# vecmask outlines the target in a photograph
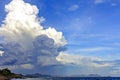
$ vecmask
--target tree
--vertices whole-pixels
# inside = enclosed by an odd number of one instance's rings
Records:
[[[7,68],[2,70],[1,71],[2,75],[7,76],[8,76],[12,75],[11,71]]]

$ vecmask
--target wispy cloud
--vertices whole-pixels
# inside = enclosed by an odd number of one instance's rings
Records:
[[[83,52],[91,52],[102,51],[109,50],[113,50],[115,48],[107,47],[95,47],[91,48],[83,48],[78,51]]]
[[[116,46],[120,46],[120,42],[114,42],[116,43],[112,43],[109,45]]]
[[[97,4],[104,3],[106,1],[104,0],[94,0],[94,3]]]
[[[103,59],[97,57],[93,57],[93,56],[83,56],[79,54],[68,54],[69,53],[61,52],[59,55],[59,56],[57,56],[57,58],[56,58],[58,61],[62,62],[63,64],[74,64],[79,66],[83,66],[83,65],[87,67],[91,67],[92,65],[93,67],[106,67],[106,66],[111,66],[111,64],[109,62],[104,62],[104,61],[102,62]],[[102,63],[101,62],[102,62]]]
[[[101,59],[97,57],[88,56],[84,56],[77,54],[78,55],[73,54],[69,54],[64,52],[61,52],[59,55],[59,57],[58,55],[56,59],[63,64],[68,64],[80,66],[92,67],[90,66],[94,67],[98,67],[107,66],[102,64],[99,65],[93,62],[96,61],[100,61]]]
[[[113,71],[115,75],[117,74],[115,73],[119,71],[120,73],[120,60],[111,60],[113,61],[103,59],[98,57],[88,56],[83,56],[79,54],[75,55],[77,54],[70,54],[65,52],[61,52],[61,54],[59,54],[59,55],[56,59],[63,64],[68,65],[68,64],[72,66],[76,66],[78,71],[81,71],[81,74],[92,74],[90,73],[105,75],[103,76],[108,75],[114,76],[113,75]],[[88,69],[88,71],[86,72],[83,71],[85,70]],[[74,73],[74,71],[71,72]]]
[[[2,69],[6,67],[7,67],[12,70],[19,69],[25,69],[32,70],[34,67],[34,65],[30,64],[22,64],[20,65],[8,65],[4,66],[0,65],[1,70]]]
[[[117,6],[117,4],[116,3],[112,3],[111,6]]]
[[[78,9],[79,9],[79,5],[75,4],[71,6],[67,9],[70,11],[74,11]]]
[[[21,67],[25,69],[33,69],[34,67],[34,65],[30,64],[22,64]]]
[[[112,7],[117,6],[117,3],[113,2],[111,1],[113,0],[94,0],[94,4],[99,4],[103,3],[110,2],[110,4]]]

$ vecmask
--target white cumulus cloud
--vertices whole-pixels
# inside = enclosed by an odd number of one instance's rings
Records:
[[[4,52],[5,51],[0,51],[0,56],[2,56]]]
[[[0,43],[0,47],[2,47],[3,48],[4,54],[0,59],[0,65],[5,65],[26,64],[28,65],[23,65],[22,67],[30,66],[29,63],[38,63],[43,66],[45,61],[46,63],[49,59],[49,62],[56,62],[56,57],[59,53],[59,49],[65,46],[67,42],[66,41],[62,33],[57,31],[54,28],[50,27],[48,29],[44,29],[42,25],[40,24],[45,20],[43,17],[39,18],[38,16],[39,10],[35,5],[32,5],[28,3],[25,3],[24,0],[12,0],[9,4],[5,5],[5,10],[7,13],[6,17],[4,21],[4,24],[1,25],[0,30],[0,36],[4,41],[4,43]],[[39,56],[43,56],[43,55],[47,57],[42,58]],[[0,52],[1,55],[3,52]],[[46,65],[50,64],[48,63],[49,64],[44,64]]]

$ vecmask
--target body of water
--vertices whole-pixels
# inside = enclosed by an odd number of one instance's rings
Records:
[[[50,79],[46,79],[46,78],[26,78],[26,79],[12,79],[12,80],[50,80]],[[52,79],[51,80],[52,80]]]
[[[19,79],[11,79],[14,80],[120,80],[120,77],[66,77],[64,78],[33,78]]]

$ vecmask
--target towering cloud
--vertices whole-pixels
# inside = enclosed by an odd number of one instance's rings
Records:
[[[28,65],[33,64],[31,65],[47,66],[59,64],[59,63],[56,59],[56,58],[61,50],[62,52],[62,50],[66,43],[66,39],[65,41],[63,34],[62,36],[62,32],[58,32],[53,28],[49,27],[48,29],[44,29],[42,25],[41,26],[41,22],[43,18],[39,18],[37,14],[38,14],[39,11],[37,7],[28,3],[26,3],[22,0],[12,0],[9,4],[5,6],[5,10],[7,13],[6,17],[4,21],[4,24],[1,25],[0,30],[0,39],[2,39],[2,42],[0,42],[0,54],[4,53],[3,56],[0,57],[0,66],[11,65]]]

